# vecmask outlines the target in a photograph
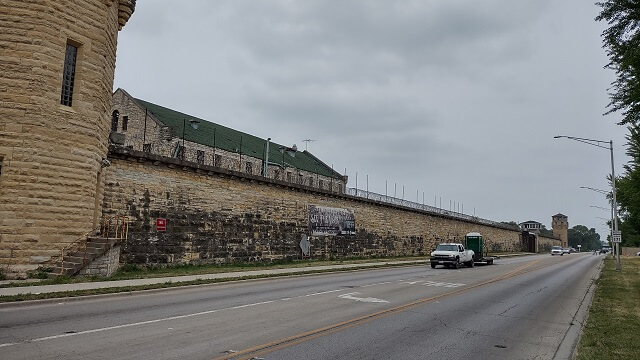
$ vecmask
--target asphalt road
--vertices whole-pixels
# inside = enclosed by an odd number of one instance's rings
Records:
[[[603,257],[587,254],[573,254],[562,256],[539,255],[497,260],[494,265],[457,269],[431,269],[428,265],[237,282],[117,295],[35,302],[0,306],[0,359],[192,359],[236,358],[275,359],[431,359],[454,358],[503,359],[561,359],[569,357],[590,299],[593,280],[597,275]]]

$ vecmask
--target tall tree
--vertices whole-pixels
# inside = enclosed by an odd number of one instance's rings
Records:
[[[623,119],[618,124],[638,125],[640,121],[640,0],[609,0],[595,3],[603,9],[596,18],[597,21],[606,21],[609,26],[602,34],[604,47],[610,60],[606,68],[616,71],[616,79],[612,82],[607,114],[622,111]]]
[[[596,3],[602,10],[596,18],[597,21],[606,21],[609,26],[602,34],[604,46],[610,61],[605,67],[615,71],[616,79],[612,82],[609,94],[610,100],[606,114],[621,111],[623,117],[618,125],[628,125],[629,133],[627,137],[627,153],[631,158],[630,163],[624,166],[625,172],[620,178],[616,178],[616,185],[617,199],[620,206],[620,227],[624,246],[640,246],[640,0],[610,0]]]
[[[619,205],[620,226],[619,227],[623,235],[623,246],[640,246],[640,128],[637,126],[629,126],[630,135],[626,136],[627,142],[627,154],[631,159],[629,163],[624,165],[625,173],[620,177],[616,179],[616,183],[617,201]]]
[[[588,229],[585,225],[576,225],[568,230],[568,242],[570,247],[576,248],[581,245],[581,251],[589,251],[599,249],[603,246],[602,245],[600,239],[600,235],[596,232],[595,228]]]

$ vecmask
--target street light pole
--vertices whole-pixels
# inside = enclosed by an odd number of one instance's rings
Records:
[[[614,165],[613,146],[613,140],[606,141],[583,138],[558,135],[553,138],[565,138],[610,150],[611,165],[612,171],[611,170],[612,184],[612,198],[613,216],[612,241],[616,254],[616,270],[621,271],[622,269],[620,261],[620,243],[614,241],[614,236],[618,235],[617,210],[616,190]],[[609,147],[600,144],[608,143]]]

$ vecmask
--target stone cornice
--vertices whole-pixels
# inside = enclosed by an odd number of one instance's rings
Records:
[[[118,5],[118,15],[119,31],[124,27],[131,16],[135,10],[136,0],[117,0]],[[105,0],[105,4],[110,7],[116,0]]]

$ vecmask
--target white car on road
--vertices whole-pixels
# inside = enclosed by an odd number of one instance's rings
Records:
[[[551,255],[558,255],[562,256],[564,253],[563,248],[560,246],[553,246],[551,250]]]

